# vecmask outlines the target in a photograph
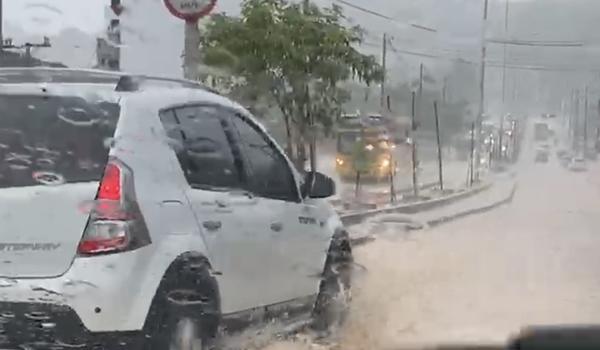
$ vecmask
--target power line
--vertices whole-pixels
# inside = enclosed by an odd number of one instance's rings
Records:
[[[538,41],[524,40],[512,39],[514,40],[492,38],[485,40],[490,43],[509,45],[523,46],[544,47],[580,47],[584,46],[584,42],[572,41]]]
[[[537,71],[560,72],[576,72],[580,71],[585,72],[600,72],[600,67],[596,68],[592,67],[560,66],[533,65],[514,63],[507,63],[505,68],[515,70]],[[452,57],[429,53],[409,50],[399,49],[392,44],[390,44],[390,50],[395,53],[397,57],[401,57],[401,55],[405,55],[421,57],[432,59],[437,59],[477,66],[481,64],[475,60],[467,59],[459,57]],[[493,68],[503,68],[504,66],[502,60],[486,60],[486,66]],[[373,43],[365,42],[368,46],[380,48],[382,46]]]
[[[367,8],[356,5],[345,0],[334,0],[332,1],[340,3],[346,6],[362,12],[370,14],[377,17],[382,18],[395,23],[403,25],[410,26],[414,28],[431,32],[437,32],[437,29],[431,28],[423,25],[411,23],[402,22],[397,19]]]

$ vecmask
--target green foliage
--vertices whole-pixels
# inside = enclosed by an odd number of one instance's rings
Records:
[[[300,3],[283,0],[244,0],[240,17],[233,17],[222,14],[214,16],[208,25],[202,42],[203,62],[209,66],[222,68],[233,76],[242,78],[234,89],[239,97],[252,103],[266,96],[278,106],[286,120],[286,125],[294,125],[301,135],[305,135],[312,121],[330,129],[336,117],[340,113],[342,104],[349,99],[349,93],[340,87],[340,83],[353,78],[368,84],[381,80],[382,70],[374,57],[361,54],[355,48],[362,40],[362,28],[345,26],[341,7],[321,8],[308,1]]]

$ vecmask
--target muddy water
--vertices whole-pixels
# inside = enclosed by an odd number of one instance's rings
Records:
[[[532,163],[520,169],[518,191],[512,204],[487,213],[467,218],[433,229],[406,233],[401,225],[390,223],[361,229],[377,230],[379,239],[355,250],[356,261],[367,270],[356,276],[350,320],[341,332],[339,342],[332,348],[348,350],[421,348],[425,345],[464,343],[503,343],[524,328],[533,325],[600,324],[600,257],[598,253],[600,218],[600,181],[600,166],[591,164],[588,173],[572,173],[553,162],[543,166]],[[307,340],[306,342],[272,344],[267,350],[322,349]]]

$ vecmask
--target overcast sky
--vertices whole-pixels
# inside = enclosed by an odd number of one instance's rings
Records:
[[[5,20],[13,27],[17,26],[27,32],[34,34],[43,34],[54,35],[64,28],[73,27],[89,33],[97,33],[105,27],[104,9],[109,5],[110,0],[4,0],[4,12]],[[239,0],[219,0],[217,10],[234,11],[239,5]],[[162,0],[122,0],[124,5],[132,4],[136,9],[143,8],[143,2],[162,2]],[[165,16],[169,16],[166,9]],[[12,33],[8,32],[7,37]]]

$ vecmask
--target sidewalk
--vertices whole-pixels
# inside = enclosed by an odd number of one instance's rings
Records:
[[[501,205],[510,200],[517,184],[516,179],[508,174],[494,175],[493,184],[489,189],[450,205],[436,208],[413,215],[413,221],[425,226],[434,226],[466,216],[489,210]]]
[[[372,207],[388,204],[390,200],[390,188],[389,183],[383,183],[374,184],[364,184],[362,188],[362,194],[359,200],[355,197],[354,184],[348,183],[340,183],[338,199],[343,202],[359,202]],[[446,189],[457,189],[464,188],[466,183],[467,167],[466,163],[455,161],[449,162],[445,165],[443,174],[444,178],[444,185]],[[421,189],[426,189],[432,187],[438,187],[439,177],[437,166],[437,162],[432,161],[422,165],[423,168],[419,174],[418,179]],[[396,175],[394,187],[399,201],[403,195],[412,193],[413,188],[412,179],[412,173],[401,172]]]
[[[366,243],[376,238],[377,232],[369,228],[380,223],[393,221],[405,224],[405,229],[412,230],[435,226],[470,215],[481,213],[498,207],[511,201],[517,186],[516,178],[511,174],[507,173],[503,174],[490,175],[492,185],[487,189],[450,204],[439,206],[413,214],[399,213],[390,213],[377,215],[359,224],[350,227],[350,231],[351,239],[354,245],[358,245]]]

